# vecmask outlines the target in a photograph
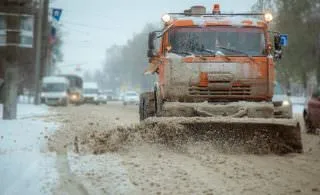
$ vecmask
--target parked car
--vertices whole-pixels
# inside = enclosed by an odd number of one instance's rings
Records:
[[[320,128],[320,88],[314,92],[311,97],[306,103],[305,108],[303,114],[304,119],[307,133],[316,133],[316,129],[319,128]]]
[[[282,88],[279,83],[276,83],[274,87],[274,94],[272,99],[274,106],[275,110],[274,115],[276,118],[292,118],[292,103],[289,97]]]
[[[107,94],[104,93],[100,91],[98,94],[98,100],[100,103],[107,104],[108,99],[107,98]]]
[[[123,97],[123,105],[131,104],[135,104],[138,105],[139,103],[139,94],[137,92],[133,91],[129,91],[125,93]]]
[[[115,101],[116,100],[115,93],[111,92],[113,91],[109,91],[107,92],[106,93],[108,102],[109,101]]]
[[[119,95],[118,99],[121,101],[125,101],[124,100],[125,93],[121,92]]]
[[[97,105],[101,104],[100,103],[98,100],[98,87],[97,83],[89,82],[85,82],[83,86],[84,90],[84,99],[85,103],[93,103]]]

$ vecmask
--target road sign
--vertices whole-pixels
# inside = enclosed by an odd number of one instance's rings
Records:
[[[286,34],[281,34],[280,37],[280,45],[283,46],[287,46],[288,44],[288,35]]]
[[[53,7],[52,13],[52,17],[57,21],[59,21],[62,13],[62,9],[54,8]]]

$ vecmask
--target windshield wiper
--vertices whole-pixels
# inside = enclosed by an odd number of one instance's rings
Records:
[[[181,55],[194,55],[192,52],[184,51],[172,50],[169,52]]]
[[[210,54],[213,54],[215,57],[216,51],[215,50],[205,49],[207,48],[202,48],[198,50],[200,51],[204,51]]]
[[[231,60],[227,55],[226,57],[223,53],[223,55],[219,55],[217,51],[215,50],[208,49],[204,48],[200,49],[203,51],[209,52],[207,53],[213,54],[214,58],[215,57],[218,55],[224,57],[229,61]]]
[[[247,53],[243,51],[233,49],[225,47],[217,46],[216,48],[222,49],[228,51],[235,53],[243,54],[244,55],[248,57],[250,57],[248,58],[252,61],[254,61],[252,57],[252,56]]]

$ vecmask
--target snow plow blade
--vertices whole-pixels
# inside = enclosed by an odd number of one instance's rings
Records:
[[[194,141],[208,141],[216,144],[214,146],[227,146],[231,151],[235,150],[236,151],[240,150],[245,152],[262,154],[267,153],[285,154],[286,153],[301,153],[303,150],[301,139],[301,134],[299,124],[296,120],[292,119],[242,118],[218,117],[153,117],[145,120],[144,123],[148,129],[158,129],[157,133],[169,140],[177,139],[181,142],[187,142],[191,139]]]

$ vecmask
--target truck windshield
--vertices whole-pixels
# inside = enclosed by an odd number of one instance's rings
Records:
[[[187,53],[191,53],[197,55],[214,55],[218,52],[224,55],[233,56],[261,56],[265,55],[265,39],[263,30],[258,28],[254,28],[222,27],[208,27],[204,28],[198,27],[176,27],[169,32],[169,41],[172,47],[171,52],[179,54]]]
[[[85,90],[84,88],[84,93],[87,94],[97,94],[98,93],[98,89],[90,88],[86,88]]]
[[[61,92],[65,91],[67,87],[66,84],[62,83],[45,83],[47,84],[43,84],[42,91],[45,92]]]

